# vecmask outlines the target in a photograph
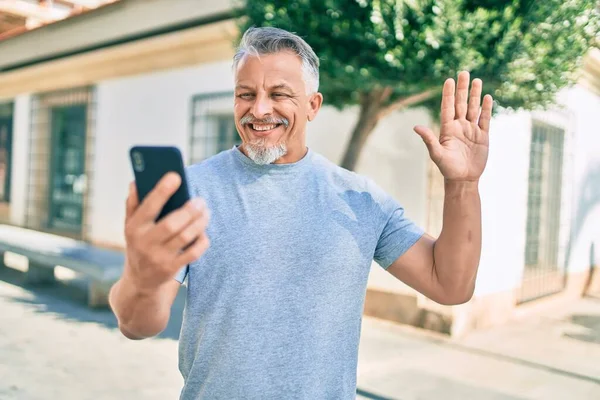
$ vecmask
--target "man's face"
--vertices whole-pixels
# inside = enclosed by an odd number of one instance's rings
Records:
[[[237,128],[243,143],[242,149],[252,159],[259,164],[295,162],[305,155],[305,130],[306,122],[314,119],[322,103],[322,96],[318,93],[307,94],[301,59],[291,51],[258,56],[248,56],[240,63],[236,72],[236,80],[234,114]]]

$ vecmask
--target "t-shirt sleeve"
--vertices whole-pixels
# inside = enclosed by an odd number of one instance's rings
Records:
[[[383,208],[385,212],[386,220],[378,240],[374,255],[374,260],[382,267],[386,269],[398,258],[402,255],[421,238],[424,233],[423,229],[417,225],[405,215],[404,208],[396,201],[392,198],[388,196],[384,204]]]
[[[183,284],[187,276],[189,270],[189,266],[186,266],[181,269],[180,269],[175,277],[175,281],[176,279],[179,283]]]

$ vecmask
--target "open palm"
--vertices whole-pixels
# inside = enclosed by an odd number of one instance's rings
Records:
[[[421,126],[414,127],[415,132],[420,135],[427,146],[431,158],[438,167],[443,176],[448,180],[477,181],[483,172],[487,163],[489,144],[489,129],[493,101],[491,95],[486,95],[481,105],[482,81],[478,79],[473,80],[469,97],[469,84],[470,76],[468,72],[464,71],[459,74],[456,86],[454,79],[447,79],[444,83],[441,106],[441,122],[439,139],[429,128]]]

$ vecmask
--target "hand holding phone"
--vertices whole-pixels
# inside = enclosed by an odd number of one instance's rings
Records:
[[[131,185],[128,199],[125,231],[127,244],[127,261],[132,275],[140,287],[150,290],[157,288],[174,277],[181,268],[199,258],[210,245],[205,232],[209,219],[209,211],[202,199],[191,199],[189,192],[181,153],[175,147],[137,146],[131,149],[130,154],[135,180]]]

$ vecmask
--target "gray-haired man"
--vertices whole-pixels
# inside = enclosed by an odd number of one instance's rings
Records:
[[[405,217],[403,208],[369,179],[340,168],[305,146],[305,124],[315,118],[324,100],[318,91],[319,61],[312,49],[298,36],[273,27],[247,30],[234,60],[236,127],[244,143],[187,169],[195,201],[155,224],[155,216],[180,183],[174,175],[165,177],[146,201],[139,205],[133,185],[128,199],[126,223],[127,261],[123,276],[111,291],[110,302],[124,335],[135,340],[157,335],[167,325],[171,306],[181,282],[187,278],[188,292],[180,341],[180,368],[185,381],[181,399],[353,399],[356,394],[356,370],[362,311],[369,270],[373,259],[397,278],[442,304],[455,304],[467,301],[472,295],[480,255],[481,225],[478,180],[486,165],[492,98],[486,95],[480,110],[482,82],[474,79],[468,103],[469,73],[459,74],[455,97],[455,82],[448,78],[443,89],[441,132],[439,140],[427,127],[415,127],[446,180],[443,232],[435,240]],[[195,238],[193,246],[181,250]]]

